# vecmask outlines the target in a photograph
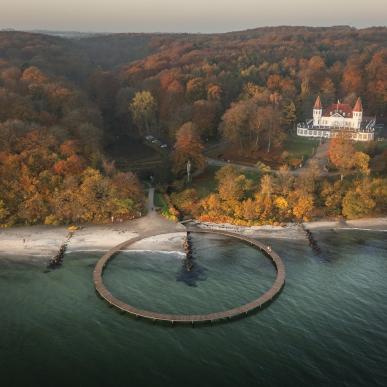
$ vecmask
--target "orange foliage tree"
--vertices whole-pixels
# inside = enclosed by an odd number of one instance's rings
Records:
[[[192,122],[187,122],[177,131],[176,136],[176,142],[174,147],[174,151],[172,157],[174,166],[173,168],[176,173],[183,171],[186,167],[187,162],[190,161],[195,169],[201,169],[205,164],[205,159],[203,155],[203,146],[195,126]]]

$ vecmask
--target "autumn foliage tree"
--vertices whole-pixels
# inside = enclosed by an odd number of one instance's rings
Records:
[[[216,174],[216,179],[218,182],[218,189],[219,195],[222,200],[229,201],[236,200],[238,201],[242,199],[245,193],[248,186],[248,181],[244,175],[239,173],[235,167],[231,165],[226,165],[219,170]]]
[[[264,148],[269,152],[273,144],[277,147],[282,143],[284,136],[280,126],[280,113],[271,105],[261,106],[253,99],[249,99],[233,103],[229,109],[225,113],[222,118],[222,122],[220,126],[220,130],[224,138],[239,147],[240,153],[249,150],[256,150]]]
[[[343,211],[342,209],[343,215],[349,218],[358,218],[367,215],[374,208],[376,204],[372,194],[371,187],[371,182],[367,179],[360,180],[354,181],[352,189],[348,190],[343,199],[342,205]]]
[[[149,133],[154,126],[156,118],[156,111],[157,107],[155,99],[152,94],[148,91],[141,91],[136,94],[131,102],[129,107],[133,117],[133,120],[136,124],[141,134]]]
[[[341,135],[336,137],[331,140],[329,145],[328,154],[329,158],[332,163],[340,172],[341,180],[343,180],[344,176],[349,173],[352,169],[356,167],[360,172],[367,174],[368,170],[369,156],[362,152],[356,152],[352,142],[345,135]]]
[[[20,137],[18,142],[6,144],[0,151],[0,224],[9,225],[20,223],[29,224],[43,223],[50,224],[56,224],[74,222],[92,222],[101,223],[110,221],[112,216],[121,219],[128,219],[139,216],[143,206],[143,193],[138,179],[132,174],[115,173],[111,177],[105,176],[99,171],[87,166],[87,160],[80,154],[76,154],[81,151],[75,140],[68,140],[60,144],[57,138],[44,128],[35,127],[34,131],[28,131]]]
[[[192,122],[187,122],[177,131],[176,136],[176,141],[172,157],[173,161],[173,166],[175,173],[179,173],[185,169],[188,161],[190,161],[195,169],[201,169],[205,164],[205,159],[203,155],[203,146],[199,135],[195,126]]]
[[[2,224],[27,223],[65,223],[71,221],[106,221],[110,213],[125,219],[136,215],[142,210],[141,187],[135,175],[121,175],[103,145],[118,140],[123,133],[137,136],[152,132],[168,144],[176,143],[173,158],[176,170],[182,171],[189,158],[197,169],[203,164],[201,139],[227,140],[240,157],[264,157],[283,153],[284,138],[297,121],[309,117],[316,95],[320,94],[324,105],[338,98],[352,104],[357,95],[361,95],[368,115],[376,115],[378,122],[385,122],[387,115],[387,28],[358,29],[341,26],[329,28],[270,27],[226,34],[202,35],[103,35],[85,39],[65,39],[39,34],[0,31],[0,215]],[[217,220],[253,223],[311,218],[316,214],[359,216],[385,211],[385,155],[356,151],[352,144],[338,139],[331,142],[329,156],[332,163],[339,171],[343,180],[314,178],[311,174],[294,175],[284,169],[272,178],[272,191],[262,189],[269,180],[261,176],[270,172],[261,167],[259,182],[247,184],[240,196],[237,191],[226,200],[227,190],[219,187],[205,198],[196,198],[195,213]],[[186,122],[196,129],[183,129],[181,137],[175,135]],[[79,197],[81,186],[90,198]],[[235,179],[242,181],[241,172],[237,170]],[[372,186],[369,192],[363,185],[363,181]],[[377,163],[379,176],[373,176]],[[99,202],[101,194],[107,203]],[[98,219],[97,210],[104,215]]]

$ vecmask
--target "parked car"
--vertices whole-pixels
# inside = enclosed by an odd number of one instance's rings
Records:
[[[160,145],[160,147],[166,149],[168,147],[167,144],[164,144]]]

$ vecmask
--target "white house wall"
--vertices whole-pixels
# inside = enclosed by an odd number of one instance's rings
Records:
[[[297,130],[297,135],[302,137],[325,138],[332,138],[336,137],[341,133],[338,131],[315,129],[309,129],[298,127]],[[374,132],[353,132],[351,133],[347,133],[351,135],[351,139],[355,141],[370,141],[374,140]]]

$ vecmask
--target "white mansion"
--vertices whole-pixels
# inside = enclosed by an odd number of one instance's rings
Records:
[[[347,133],[349,138],[355,141],[369,141],[374,140],[375,118],[363,117],[363,109],[360,97],[358,99],[353,109],[347,104],[338,102],[324,109],[323,108],[320,97],[317,97],[313,110],[313,118],[303,123],[297,124],[297,136],[321,138],[330,138],[335,137],[340,133]]]

